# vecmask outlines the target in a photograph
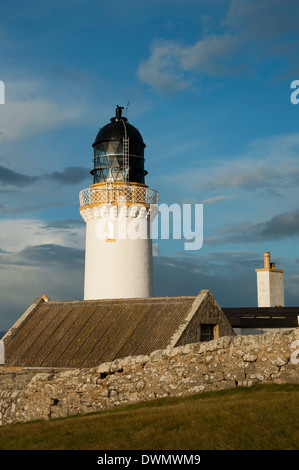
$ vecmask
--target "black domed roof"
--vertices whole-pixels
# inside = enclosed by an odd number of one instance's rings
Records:
[[[140,133],[133,125],[129,124],[127,118],[122,116],[122,107],[117,106],[116,111],[116,115],[110,119],[111,122],[100,129],[95,139],[93,146],[101,142],[116,141],[120,141],[125,137],[130,139],[130,142],[133,141],[140,144],[144,147],[146,146]]]

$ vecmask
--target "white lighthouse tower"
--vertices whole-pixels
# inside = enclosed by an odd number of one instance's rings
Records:
[[[152,208],[156,208],[158,203],[158,192],[149,188],[145,184],[144,153],[145,144],[139,131],[122,116],[122,107],[117,106],[115,117],[111,118],[109,123],[100,129],[93,144],[94,154],[94,167],[91,172],[93,176],[93,184],[80,192],[80,213],[86,223],[86,242],[84,292],[84,300],[97,299],[120,298],[153,297],[152,241],[150,231]]]

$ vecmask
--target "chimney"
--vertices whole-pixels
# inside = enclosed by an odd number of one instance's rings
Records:
[[[270,262],[270,252],[264,252],[264,269],[256,269],[257,275],[257,285],[258,307],[273,307],[284,306],[284,289],[283,276],[284,270],[276,269],[275,264]]]
[[[270,269],[270,252],[264,252],[264,269]]]

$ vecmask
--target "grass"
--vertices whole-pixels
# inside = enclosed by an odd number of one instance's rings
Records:
[[[209,392],[182,398],[169,398],[132,405],[103,412],[60,419],[44,422],[21,423],[0,427],[0,450],[230,450],[294,450],[299,448],[298,409],[299,385],[264,384],[246,388],[237,388],[225,391]]]

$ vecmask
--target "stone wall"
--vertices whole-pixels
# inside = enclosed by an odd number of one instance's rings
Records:
[[[0,425],[31,420],[48,420],[54,418],[103,410],[132,403],[163,397],[188,395],[206,391],[224,389],[239,386],[250,386],[256,382],[299,383],[298,353],[299,343],[299,328],[278,333],[267,333],[255,336],[225,336],[206,343],[191,344],[154,352],[148,356],[128,357],[90,369],[78,369],[63,371],[37,371],[27,370],[14,371],[15,375],[13,379],[10,371],[2,369],[2,381],[0,381]],[[7,375],[7,386],[3,386]],[[14,389],[9,386],[13,381]]]
[[[0,397],[2,392],[5,390],[20,390],[26,387],[34,376],[38,373],[36,370],[31,370],[19,368],[6,368],[0,366]],[[1,404],[0,407],[1,410]]]

